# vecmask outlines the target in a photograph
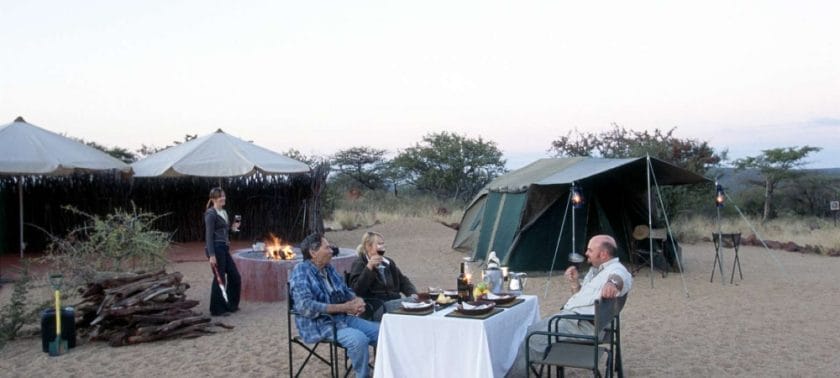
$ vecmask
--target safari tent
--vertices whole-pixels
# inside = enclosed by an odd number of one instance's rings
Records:
[[[454,249],[472,253],[474,260],[484,260],[489,251],[495,251],[501,262],[512,270],[545,271],[550,270],[556,249],[558,254],[553,269],[565,269],[572,244],[571,210],[575,212],[575,252],[583,254],[589,236],[600,233],[606,233],[615,236],[618,246],[618,256],[627,262],[634,226],[649,224],[648,190],[655,185],[682,185],[711,182],[700,175],[654,158],[605,159],[601,158],[576,157],[541,159],[497,178],[482,189],[467,206],[453,244]],[[583,206],[577,210],[568,205],[572,185],[582,192],[585,199]]]

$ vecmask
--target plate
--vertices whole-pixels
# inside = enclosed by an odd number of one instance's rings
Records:
[[[517,297],[516,295],[509,293],[502,293],[496,294],[488,293],[490,294],[485,294],[479,297],[480,300],[484,300],[493,302],[496,304],[505,304],[514,301]]]
[[[422,311],[427,310],[435,304],[430,300],[419,302],[412,302],[406,301],[401,303],[402,307],[405,311]]]
[[[494,309],[496,304],[494,302],[486,301],[474,301],[460,304],[456,307],[455,311],[465,315],[482,315],[488,313]]]
[[[442,297],[447,299],[447,302],[441,302],[436,300],[435,303],[442,307],[444,307],[452,304],[456,302],[457,302],[457,300],[453,298],[446,296]]]
[[[443,294],[449,297],[458,297],[458,291],[456,290],[445,290],[444,289]]]

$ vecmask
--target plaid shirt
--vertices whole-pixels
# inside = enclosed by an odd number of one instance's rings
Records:
[[[318,268],[308,259],[295,266],[290,279],[291,292],[294,302],[294,308],[299,314],[294,318],[299,333],[306,343],[312,343],[332,337],[332,326],[333,320],[339,329],[347,326],[344,320],[347,315],[343,314],[327,314],[327,305],[343,303],[356,297],[355,293],[349,288],[332,265],[327,264],[324,268],[335,290],[330,291],[319,273]]]

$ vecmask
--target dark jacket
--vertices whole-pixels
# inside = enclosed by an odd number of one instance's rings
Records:
[[[216,243],[224,243],[229,245],[229,230],[230,226],[226,220],[220,215],[216,211],[214,207],[209,207],[204,214],[205,232],[205,244],[206,242],[205,252],[208,258],[211,256],[216,256],[216,253],[214,245]]]
[[[410,280],[400,270],[397,266],[394,260],[389,257],[390,264],[386,264],[386,283],[379,278],[378,270],[371,270],[366,267],[368,260],[367,256],[359,256],[354,262],[351,268],[349,279],[349,284],[352,290],[359,296],[365,298],[376,298],[384,300],[389,300],[401,298],[400,292],[407,296],[418,293],[415,287]]]

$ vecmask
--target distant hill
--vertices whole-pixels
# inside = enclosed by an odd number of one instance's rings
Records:
[[[706,176],[714,179],[716,177],[721,184],[729,191],[734,192],[738,192],[752,185],[749,181],[762,181],[762,177],[757,169],[748,169],[741,171],[737,171],[733,168],[715,168],[709,170]],[[808,173],[826,176],[832,178],[840,179],[840,168],[829,168],[825,169],[808,169],[802,170]]]

